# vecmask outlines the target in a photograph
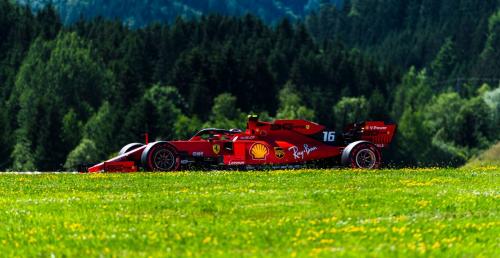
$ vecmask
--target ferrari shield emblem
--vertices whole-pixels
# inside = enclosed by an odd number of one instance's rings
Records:
[[[219,154],[221,149],[219,144],[215,144],[211,147],[213,147],[213,151],[215,154]]]
[[[274,149],[276,158],[281,159],[285,156],[285,154],[284,150],[280,147],[275,147]]]

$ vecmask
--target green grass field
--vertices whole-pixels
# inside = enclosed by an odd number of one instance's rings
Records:
[[[72,174],[24,175],[0,174],[0,256],[57,256],[153,257],[172,256],[283,256],[287,257],[318,256],[391,256],[500,257],[500,167],[486,167],[472,169],[417,169],[366,171],[338,170],[310,170],[255,172],[202,172],[115,174]]]

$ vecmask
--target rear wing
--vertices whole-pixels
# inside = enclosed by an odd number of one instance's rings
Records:
[[[374,143],[377,147],[382,148],[389,147],[387,146],[391,143],[396,131],[396,124],[388,123],[381,121],[368,121],[360,123],[352,124],[347,126],[344,130],[344,138],[349,141],[363,140],[368,141]]]

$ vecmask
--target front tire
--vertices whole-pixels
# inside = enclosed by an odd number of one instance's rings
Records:
[[[176,149],[170,144],[166,142],[156,142],[148,145],[142,154],[141,158],[141,162],[144,168],[145,168],[149,171],[175,171],[179,169],[180,163],[180,158]]]
[[[126,153],[141,147],[145,145],[141,143],[130,143],[121,148],[118,155],[122,155]]]

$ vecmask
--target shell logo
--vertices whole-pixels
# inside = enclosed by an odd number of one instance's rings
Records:
[[[254,143],[250,149],[250,155],[251,155],[253,159],[260,160],[266,159],[266,158],[269,153],[269,151],[268,147],[263,144],[259,143]]]

